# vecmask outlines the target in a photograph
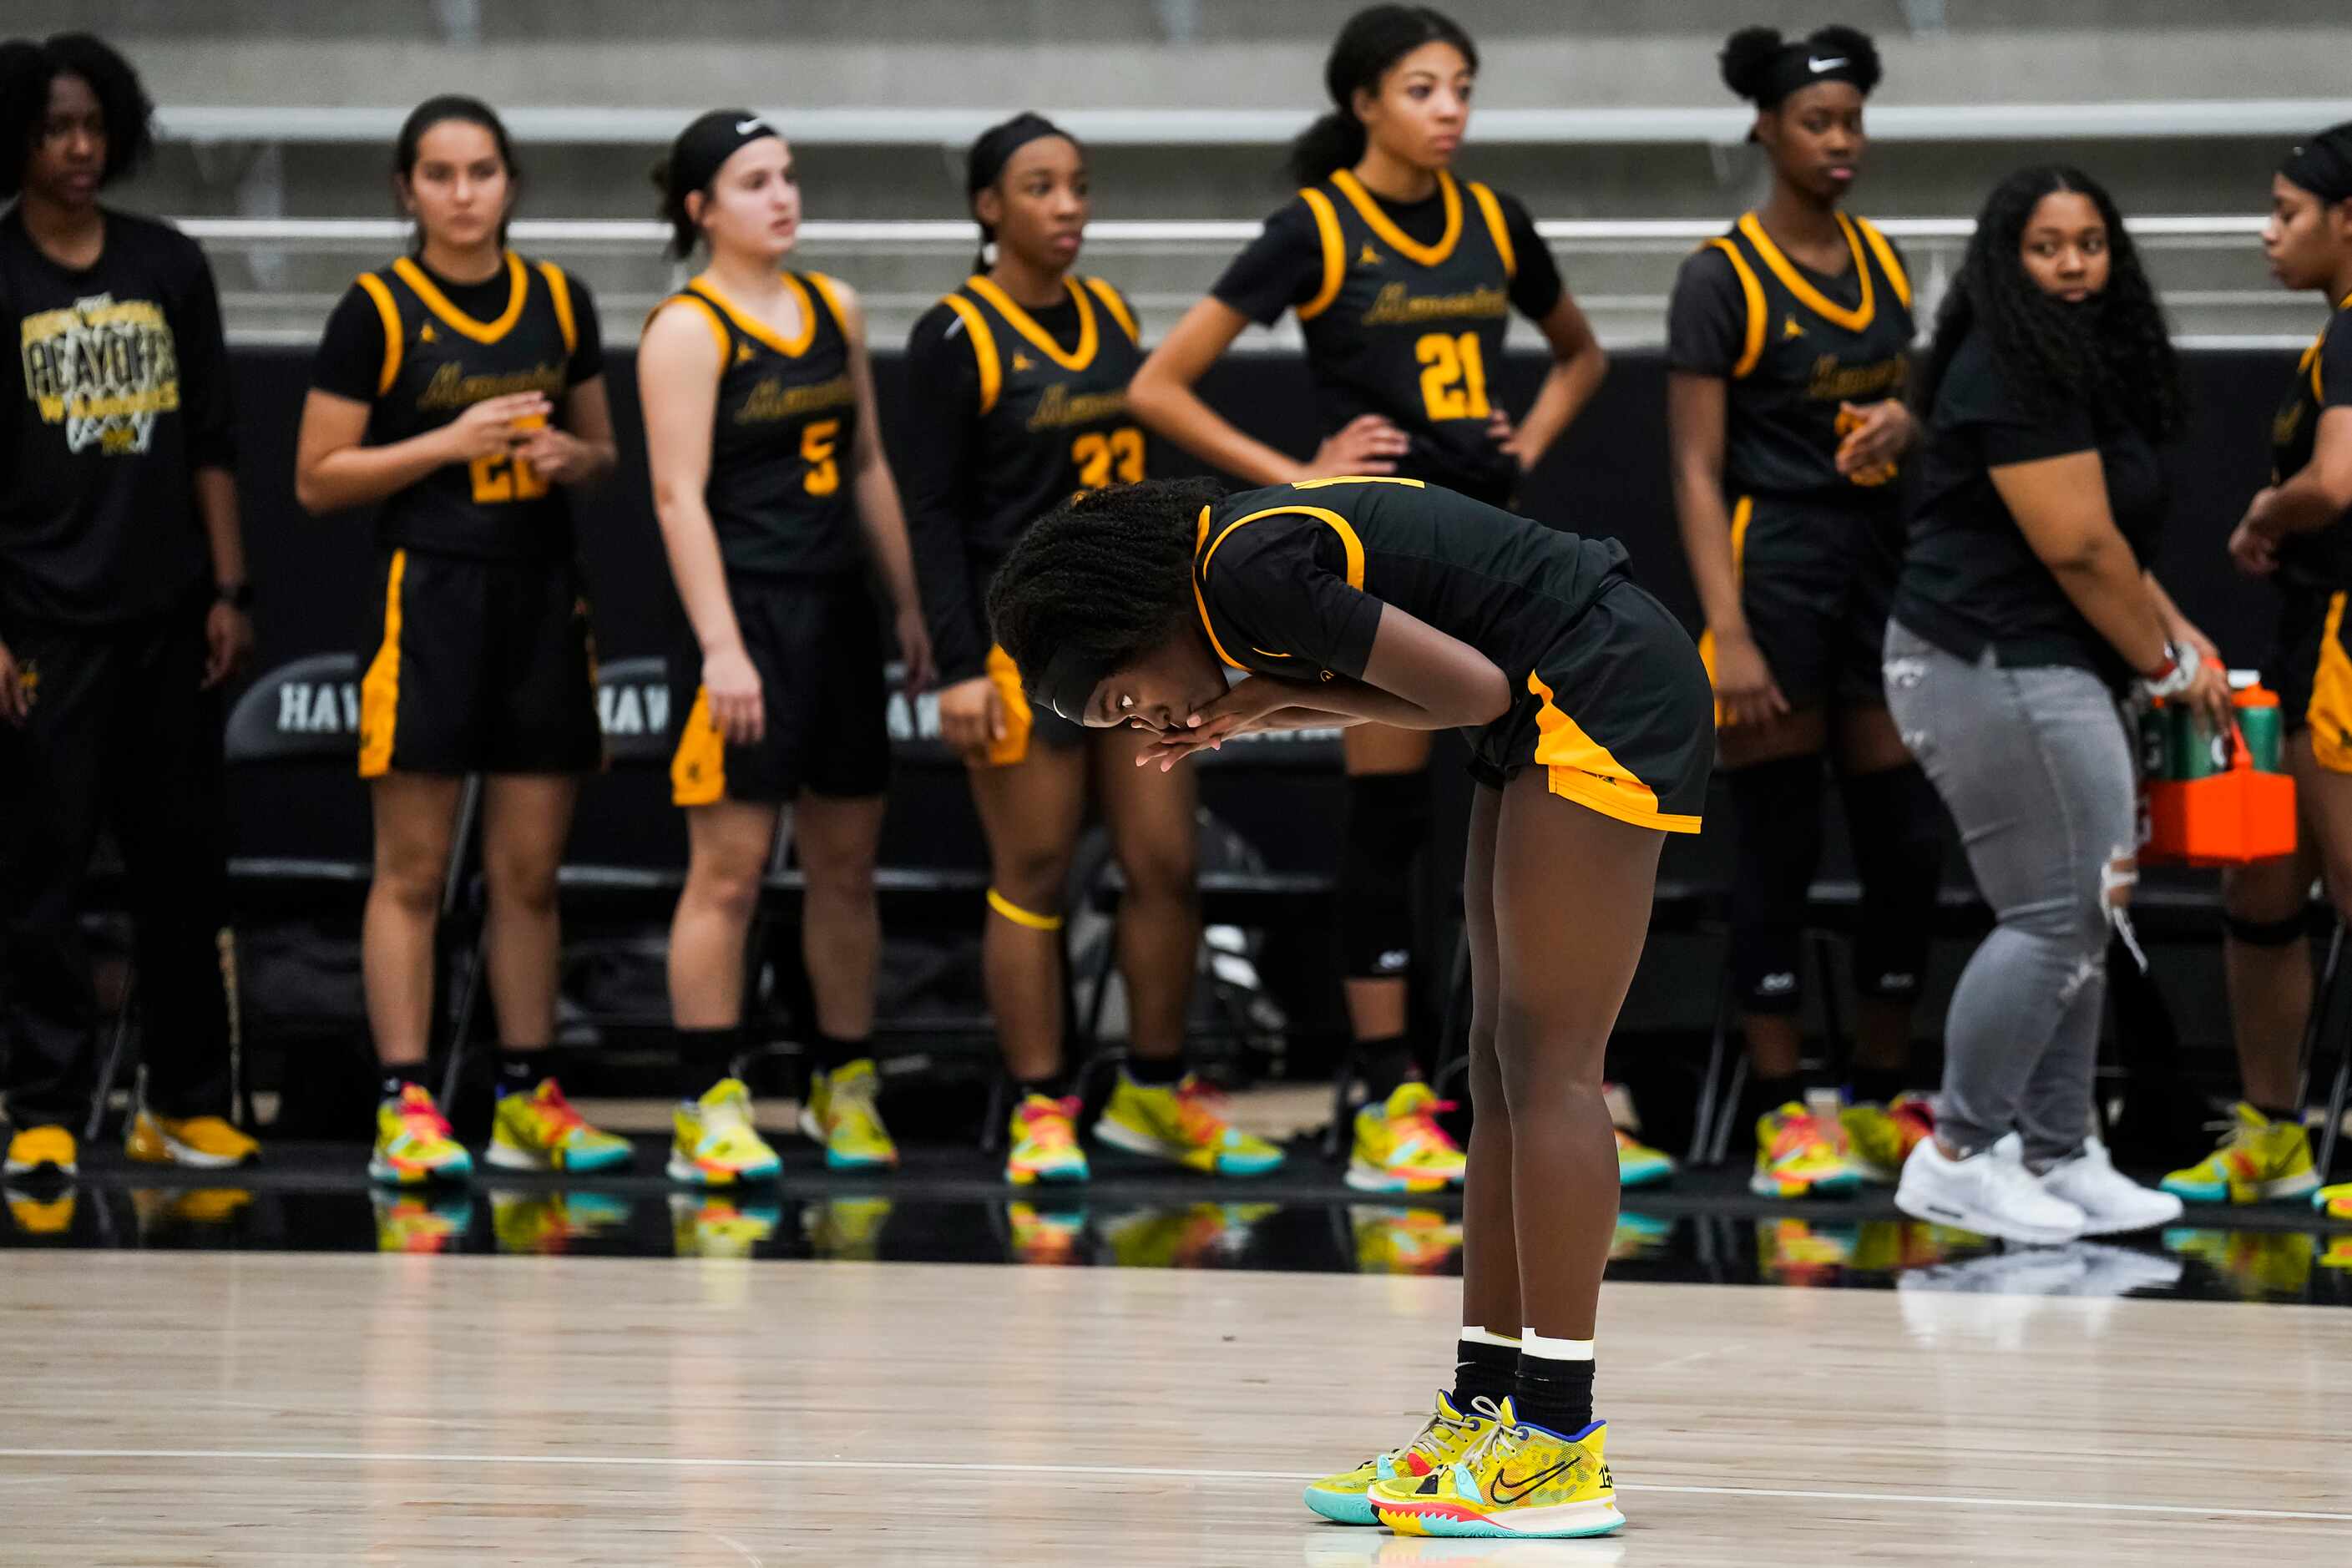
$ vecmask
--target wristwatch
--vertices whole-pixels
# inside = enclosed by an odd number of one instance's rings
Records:
[[[251,583],[247,581],[232,584],[222,584],[215,586],[215,603],[227,605],[241,612],[249,612],[253,606],[255,595]]]

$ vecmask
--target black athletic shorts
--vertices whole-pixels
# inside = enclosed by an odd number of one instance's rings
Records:
[[[2347,644],[2347,592],[2292,586],[2284,590],[2277,636],[2263,664],[2263,684],[2279,694],[2284,729],[2290,734],[2308,729],[2314,758],[2332,772],[2352,773],[2352,644]]]
[[[574,560],[480,560],[402,548],[383,554],[375,576],[373,635],[362,657],[359,774],[371,779],[393,771],[428,773],[581,773],[602,768],[604,753],[597,707],[593,645],[584,583]]]
[[[670,766],[674,803],[685,807],[727,800],[782,804],[805,792],[833,797],[875,797],[887,789],[889,769],[884,637],[879,615],[862,572],[820,576],[730,576],[730,594],[748,655],[761,679],[765,710],[765,735],[753,745],[730,745],[712,721],[701,683],[701,652],[689,626],[669,661],[673,711],[688,714]]]
[[[1883,505],[1846,506],[1765,496],[1732,497],[1732,554],[1747,624],[1783,696],[1793,708],[1885,703],[1881,669],[1886,622],[1900,566],[1904,540],[1901,516]],[[1711,635],[1701,639],[1701,653],[1712,676],[1714,655]]]
[[[1628,579],[1612,584],[1536,663],[1518,702],[1499,720],[1468,735],[1474,751],[1469,771],[1479,783],[1498,788],[1532,764],[1548,768],[1550,792],[1621,820],[1669,832],[1698,833],[1716,747],[1713,700],[1707,675],[1686,630],[1658,601]]]

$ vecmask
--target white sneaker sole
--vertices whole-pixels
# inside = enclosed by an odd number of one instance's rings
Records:
[[[70,1178],[78,1175],[78,1164],[72,1161],[61,1163],[50,1162],[29,1163],[11,1161],[0,1168],[0,1174],[12,1177],[54,1174],[60,1177]]]
[[[2080,1234],[2084,1237],[2114,1236],[2148,1230],[2172,1224],[2183,1217],[2185,1209],[2176,1195],[2171,1206],[2165,1212],[2137,1216],[2108,1216],[2089,1214]]]
[[[1895,1199],[1895,1206],[1910,1217],[2028,1245],[2062,1245],[2077,1239],[2084,1232],[2080,1226],[2061,1227],[2034,1226],[1965,1205],[1954,1204],[1898,1187]]]
[[[1344,1179],[1349,1188],[1366,1193],[1433,1194],[1457,1188],[1460,1184],[1446,1178],[1393,1173],[1379,1166],[1351,1163]]]
[[[1097,1122],[1093,1131],[1097,1141],[1125,1152],[1181,1163],[1187,1152],[1182,1146],[1171,1144],[1144,1133],[1139,1133],[1105,1118]]]

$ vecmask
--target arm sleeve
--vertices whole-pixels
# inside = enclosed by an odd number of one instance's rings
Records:
[[[1681,265],[1669,302],[1667,362],[1670,369],[1727,379],[1743,353],[1747,326],[1745,296],[1729,259],[1710,244],[1692,255]]]
[[[173,235],[185,248],[184,278],[173,326],[175,353],[178,358],[183,416],[185,422],[189,462],[192,469],[215,468],[234,471],[236,453],[234,412],[224,330],[215,280],[202,251],[194,242]]]
[[[1296,200],[1267,218],[1260,235],[1231,263],[1211,290],[1211,296],[1262,325],[1271,325],[1285,310],[1313,299],[1321,286],[1323,263],[1319,231],[1303,200]]]
[[[1566,289],[1556,261],[1526,207],[1515,196],[1496,192],[1517,265],[1509,293],[1514,307],[1529,319],[1539,321],[1550,313]]]
[[[896,465],[919,588],[931,633],[940,681],[950,683],[982,674],[990,644],[980,585],[973,581],[965,532],[973,500],[970,478],[980,385],[977,368],[962,320],[943,305],[921,317],[908,340],[901,461]]]
[[[586,284],[567,270],[565,275],[575,329],[574,345],[566,373],[566,388],[580,384],[604,373],[605,365],[599,312],[593,294]]]
[[[2096,431],[2088,416],[2078,406],[2047,409],[2020,395],[1981,337],[1972,339],[1956,354],[1937,395],[1934,423],[1945,428],[1969,428],[1987,468],[2035,461],[2098,448]]]
[[[1349,584],[1344,576],[1344,551],[1337,535],[1320,520],[1299,514],[1276,514],[1256,520],[1225,536],[1213,553],[1202,590],[1215,624],[1241,637],[1248,648],[1228,648],[1237,658],[1247,658],[1247,650],[1279,656],[1356,679],[1362,679],[1381,618],[1381,602]],[[1310,679],[1310,669],[1301,668],[1297,679]]]
[[[2322,347],[2319,363],[2321,400],[2322,409],[2352,405],[2352,311],[2339,311]]]
[[[355,282],[346,292],[329,317],[312,368],[310,386],[359,402],[372,404],[376,400],[385,349],[382,319],[372,298]]]

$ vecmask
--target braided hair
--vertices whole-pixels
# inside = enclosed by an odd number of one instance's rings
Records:
[[[2184,421],[2185,402],[2177,356],[2157,297],[2114,200],[2099,183],[2076,167],[2053,164],[2023,168],[1995,186],[1979,217],[1959,273],[1939,312],[1916,406],[1925,417],[1958,348],[1972,331],[1983,331],[2009,379],[2037,411],[2052,414],[2073,405],[2123,420],[2156,442],[2179,432]],[[2081,305],[2069,305],[2045,293],[2025,272],[2020,256],[2022,235],[2040,200],[2056,191],[2082,194],[2095,205],[2107,229],[2110,267],[2106,288]]]
[[[1031,524],[1017,540],[992,579],[986,609],[995,639],[1023,671],[1043,671],[1059,657],[1078,656],[1101,676],[1129,666],[1176,637],[1195,616],[1192,571],[1200,512],[1222,496],[1223,488],[1210,479],[1151,480],[1078,493]]]

